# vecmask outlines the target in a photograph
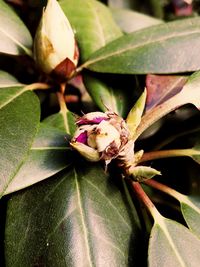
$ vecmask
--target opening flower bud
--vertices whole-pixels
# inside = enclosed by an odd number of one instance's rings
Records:
[[[161,173],[151,167],[143,166],[137,166],[143,154],[143,150],[134,153],[134,139],[132,139],[127,123],[123,119],[113,112],[108,111],[104,113],[100,112],[92,112],[85,115],[79,118],[76,123],[78,127],[73,138],[72,139],[70,145],[76,150],[85,158],[90,161],[94,161],[104,160],[107,166],[113,159],[116,159],[117,166],[121,168],[121,174],[124,176],[132,177],[132,180],[141,182]]]
[[[43,12],[41,20],[38,27],[34,41],[34,57],[36,62],[43,72],[53,75],[61,79],[65,79],[69,77],[73,72],[77,66],[79,54],[74,35],[73,31],[69,22],[67,18],[63,12],[60,6],[56,0],[48,0],[46,8]]]
[[[78,151],[82,155],[87,159],[91,161],[104,160],[109,163],[113,159],[118,157],[124,146],[128,143],[129,137],[129,131],[124,120],[116,114],[112,112],[108,112],[104,113],[100,112],[93,112],[85,115],[78,119],[77,124],[78,128],[71,142],[72,147]],[[97,157],[93,155],[99,155]]]

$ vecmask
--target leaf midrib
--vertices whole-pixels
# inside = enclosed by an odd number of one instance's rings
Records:
[[[20,89],[22,90],[20,90],[6,101],[0,105],[0,109],[1,109],[10,103],[14,100],[19,96],[25,92],[26,91],[27,91],[26,87],[22,88]]]
[[[113,52],[111,52],[105,55],[97,57],[93,59],[87,61],[79,68],[85,68],[88,66],[113,56],[116,56],[134,49],[141,48],[151,44],[153,44],[159,41],[164,41],[179,37],[182,37],[198,33],[200,33],[200,31],[199,29],[195,29],[195,31],[184,32],[182,33],[177,32],[172,35],[169,35],[161,39],[160,40],[159,35],[156,39],[141,43],[131,46],[131,44],[128,45],[128,47],[123,48]],[[112,43],[117,41],[115,40],[112,42],[111,43]],[[124,38],[122,37],[121,37],[119,38]],[[119,39],[117,40],[118,42],[119,40]],[[110,44],[110,43],[108,44],[109,46]],[[95,55],[95,52],[94,53]]]
[[[89,0],[88,4],[91,9],[91,10],[94,15],[95,20],[97,24],[98,30],[99,28],[99,32],[98,36],[100,36],[100,41],[103,43],[101,43],[103,47],[106,43],[106,42],[104,34],[103,27],[102,27],[100,22],[99,15],[96,10],[94,6],[94,4],[93,6]]]
[[[16,44],[21,48],[22,48],[22,49],[26,54],[31,55],[31,51],[22,44],[16,39],[12,36],[6,32],[1,28],[0,27],[0,31],[12,41]]]
[[[178,250],[177,249],[176,245],[174,243],[173,239],[172,239],[165,223],[163,219],[161,223],[159,221],[158,226],[161,228],[164,233],[166,237],[169,242],[170,245],[174,252],[177,257],[178,260],[182,267],[187,267],[182,259],[180,254]]]
[[[77,203],[79,208],[81,220],[83,229],[83,233],[85,241],[87,254],[88,262],[88,267],[93,267],[92,261],[91,258],[91,253],[89,245],[89,240],[87,228],[86,226],[84,213],[81,201],[80,186],[79,188],[78,176],[76,171],[74,168],[74,175],[76,188],[77,196],[78,203]]]
[[[114,206],[108,197],[101,192],[103,191],[100,191],[98,187],[93,184],[92,182],[87,179],[84,180],[93,187],[94,187],[96,191],[106,199],[107,199],[107,203],[111,204],[110,205],[116,212],[128,229],[131,229],[130,225],[129,225],[122,215],[120,213],[116,206]]]

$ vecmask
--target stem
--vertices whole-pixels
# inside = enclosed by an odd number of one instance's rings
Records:
[[[144,183],[152,187],[169,195],[181,202],[184,200],[185,202],[186,197],[182,194],[171,188],[152,179],[150,180],[146,180]]]
[[[76,74],[75,76],[74,74],[72,78],[80,73],[84,68],[84,64],[80,65],[77,69],[76,67],[75,74]]]
[[[158,211],[155,206],[145,192],[142,188],[140,184],[137,182],[132,182],[132,186],[135,192],[138,197],[145,205],[151,214],[155,221],[157,221],[161,216],[159,212]]]
[[[148,112],[143,116],[140,124],[139,125],[133,138],[135,140],[148,128],[154,123],[172,111],[188,102],[187,101],[183,96],[184,95],[180,93],[171,98],[169,100],[162,104],[157,106]]]
[[[64,96],[61,92],[57,92],[57,96],[60,108],[60,112],[63,118],[66,132],[68,133],[70,132],[69,127],[67,120],[67,115],[66,115],[68,111],[68,109],[67,109],[65,101]],[[62,87],[61,90],[62,92]]]
[[[50,85],[49,85],[45,83],[35,83],[25,86],[25,88],[24,89],[28,91],[29,90],[45,90],[50,88]]]
[[[60,92],[55,93],[57,94],[58,102],[59,102],[60,110],[61,112],[65,112],[65,114],[68,110],[66,106],[64,95]]]
[[[61,83],[60,86],[60,90],[62,94],[63,95],[64,95],[66,86],[66,83]]]
[[[199,207],[192,202],[187,196],[182,194],[171,188],[156,181],[151,179],[151,180],[144,181],[146,182],[144,183],[150,186],[167,194],[179,201],[180,203],[184,203],[188,205],[198,213],[200,212],[199,209]]]
[[[175,157],[187,156],[196,155],[194,154],[199,155],[200,153],[199,151],[195,151],[194,149],[175,149],[173,150],[169,150],[155,151],[144,153],[142,157],[139,162],[141,163],[142,162],[158,159],[162,158]]]

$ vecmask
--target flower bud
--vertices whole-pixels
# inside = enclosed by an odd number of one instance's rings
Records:
[[[78,62],[78,57],[79,55],[73,31],[69,22],[67,18],[63,12],[60,6],[56,0],[48,0],[46,8],[43,12],[41,20],[38,27],[34,41],[34,55],[36,62],[43,72],[53,75],[61,79],[65,79],[69,77],[75,69]]]
[[[113,159],[118,157],[126,144],[127,144],[129,137],[129,131],[124,120],[116,114],[110,111],[105,113],[99,112],[92,112],[85,115],[78,119],[77,124],[78,128],[71,142],[71,146],[87,159],[91,161],[105,160],[108,163]]]
[[[143,150],[138,151],[134,155],[134,139],[132,139],[129,129],[126,123],[123,119],[113,112],[108,111],[104,113],[100,112],[92,112],[85,115],[79,118],[76,123],[78,127],[73,138],[72,139],[70,145],[76,150],[84,157],[88,160],[96,162],[100,160],[104,160],[107,166],[111,161],[111,160],[116,159],[117,165],[120,169],[122,175],[130,177],[135,181],[141,182],[147,179],[149,179],[156,175],[160,175],[160,172],[150,167],[144,166],[137,166],[143,154]]]

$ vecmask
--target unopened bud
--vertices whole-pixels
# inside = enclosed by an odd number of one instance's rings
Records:
[[[68,78],[73,72],[77,66],[79,54],[74,35],[73,31],[69,22],[67,18],[63,12],[60,6],[56,0],[48,0],[46,8],[43,12],[42,18],[38,27],[34,41],[34,55],[36,62],[43,72],[53,75],[62,79]]]

